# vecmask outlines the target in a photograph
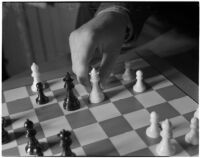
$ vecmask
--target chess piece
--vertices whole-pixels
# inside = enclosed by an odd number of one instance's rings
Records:
[[[90,80],[92,85],[92,89],[90,94],[89,99],[91,103],[99,103],[103,101],[105,97],[103,93],[102,94],[102,90],[99,85],[100,78],[99,77],[99,71],[98,73],[94,67],[90,73],[90,78],[91,76]]]
[[[33,92],[37,92],[37,89],[36,84],[40,82],[41,82],[39,70],[38,64],[37,66],[34,62],[31,67],[32,72],[31,76],[33,77],[33,83],[31,87],[31,89]]]
[[[6,121],[4,117],[2,117],[2,144],[4,144],[8,142],[9,142],[10,139],[9,136],[8,132],[5,130],[5,127]]]
[[[24,128],[25,127],[27,132],[26,133],[26,137],[29,139],[27,145],[25,147],[26,154],[27,152],[30,156],[31,155],[43,156],[42,149],[42,147],[38,141],[35,137],[36,133],[36,130],[32,127],[34,126],[32,121],[31,121],[28,119],[27,119],[24,124]]]
[[[162,130],[160,134],[162,138],[161,142],[156,146],[156,151],[159,156],[171,156],[175,154],[175,148],[174,143],[173,145],[171,141],[172,135],[172,129],[171,124],[167,118],[164,122],[163,120],[161,127],[162,125]]]
[[[143,72],[140,70],[139,69],[136,73],[136,84],[133,86],[133,90],[136,92],[141,93],[139,92],[144,92],[146,89],[146,87],[143,81]]]
[[[199,118],[199,109],[198,107],[194,114],[194,118],[195,116],[198,120]]]
[[[64,99],[63,108],[66,109],[66,106],[68,110],[71,111],[76,110],[80,108],[80,103],[77,97],[74,95],[73,90],[74,87],[73,80],[70,75],[68,71],[64,79],[63,78],[64,83],[65,81],[64,88],[66,88],[66,98]]]
[[[151,111],[150,117],[150,121],[151,125],[146,129],[146,133],[148,137],[154,138],[158,138],[160,135],[159,120],[158,114],[154,111],[152,113]]]
[[[72,143],[72,141],[70,137],[71,133],[70,132],[63,129],[57,136],[60,138],[60,145],[62,148],[62,152],[61,156],[76,156],[75,153],[72,152],[70,147]]]
[[[194,145],[198,145],[199,144],[199,140],[198,125],[198,119],[195,117],[194,116],[191,120],[190,126],[190,130],[185,136],[185,141],[190,144]]]
[[[131,71],[131,63],[129,62],[125,62],[125,71],[123,75],[122,76],[123,80],[126,81],[132,81],[134,78]]]
[[[37,83],[36,85],[38,93],[38,97],[36,99],[36,103],[39,104],[39,105],[48,103],[49,101],[48,97],[44,95],[43,90],[43,86],[41,82]]]

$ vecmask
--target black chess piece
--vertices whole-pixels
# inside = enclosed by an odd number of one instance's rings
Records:
[[[4,144],[8,142],[9,142],[10,139],[9,136],[8,132],[5,130],[6,120],[3,116],[2,119],[2,144]]]
[[[76,110],[80,108],[80,103],[77,97],[74,95],[73,90],[74,87],[73,80],[70,75],[68,71],[64,79],[63,78],[64,83],[65,81],[64,88],[66,88],[66,98],[64,99],[63,108],[66,109],[66,106],[68,110],[71,111]]]
[[[27,144],[25,148],[26,153],[28,153],[30,155],[43,156],[42,149],[42,147],[38,141],[35,137],[36,133],[36,130],[32,127],[34,126],[33,122],[28,119],[27,119],[24,124],[24,126],[26,129],[27,130],[26,137],[29,139]]]
[[[71,133],[70,132],[63,129],[57,136],[60,138],[60,145],[62,148],[62,152],[61,156],[76,156],[75,153],[72,152],[70,147],[72,143],[72,139],[70,137]]]
[[[36,103],[39,104],[39,105],[48,103],[49,101],[48,97],[44,95],[43,90],[43,84],[40,82],[36,84],[38,95],[38,97],[36,99]]]

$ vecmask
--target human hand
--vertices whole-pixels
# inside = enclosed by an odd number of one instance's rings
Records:
[[[111,13],[105,13],[98,15],[91,20],[90,21],[71,33],[69,39],[69,43],[71,52],[72,64],[72,70],[76,75],[79,82],[83,85],[90,88],[91,86],[89,80],[89,68],[92,63],[97,59],[101,58],[100,63],[100,78],[102,85],[106,82],[106,80],[111,72],[117,58],[119,56],[121,47],[124,41],[125,33],[128,20],[122,15],[118,13],[114,13],[110,12]]]

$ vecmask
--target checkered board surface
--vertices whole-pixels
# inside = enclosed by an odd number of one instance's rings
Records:
[[[37,105],[35,101],[38,94],[31,92],[30,86],[26,86],[9,90],[3,92],[3,100],[2,113],[8,121],[8,125],[5,129],[9,132],[11,139],[9,143],[2,145],[2,156],[28,156],[25,152],[25,147],[27,143],[27,139],[25,135],[24,123],[27,118],[34,122],[37,132],[36,136],[40,143],[47,145],[47,149],[44,153],[44,156],[59,156],[61,153],[61,149],[57,135],[63,128],[72,132],[72,143],[71,147],[73,152],[78,156],[156,156],[155,149],[156,144],[160,142],[160,138],[156,139],[148,138],[145,133],[149,123],[150,112],[155,111],[160,115],[160,122],[167,118],[170,120],[173,126],[173,142],[176,147],[176,152],[175,156],[198,156],[200,147],[187,144],[184,140],[184,136],[189,130],[190,120],[198,106],[196,102],[179,89],[171,82],[161,74],[155,70],[146,62],[142,59],[138,59],[132,62],[133,74],[138,68],[144,71],[144,79],[148,87],[147,91],[143,93],[134,93],[132,89],[134,82],[126,82],[121,79],[121,74],[116,74],[112,79],[104,91],[106,98],[104,102],[97,104],[90,104],[88,101],[88,94],[81,85],[74,80],[75,87],[74,91],[81,103],[81,107],[79,110],[70,112],[63,109],[63,101],[65,97],[65,93],[64,84],[61,78],[48,81],[50,87],[44,91],[46,96],[50,97],[50,102],[44,105]]]

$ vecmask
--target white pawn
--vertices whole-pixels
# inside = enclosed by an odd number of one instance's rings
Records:
[[[149,137],[154,138],[158,138],[160,135],[160,129],[158,125],[159,121],[159,117],[157,113],[154,111],[152,113],[151,111],[150,117],[150,121],[151,125],[146,129],[146,135]]]
[[[31,87],[31,89],[33,92],[37,92],[37,89],[36,84],[40,82],[41,82],[39,70],[39,68],[34,62],[31,67],[32,72],[31,76],[33,77],[33,83]]]
[[[136,83],[133,87],[133,90],[136,92],[144,92],[146,89],[146,87],[143,81],[143,72],[140,70],[139,69],[136,73]]]
[[[197,110],[195,112],[193,117],[197,117],[195,118],[199,119],[199,108],[197,108]]]
[[[102,90],[99,85],[100,78],[99,77],[99,72],[96,71],[94,67],[90,73],[91,78],[90,79],[92,85],[92,89],[90,94],[89,99],[91,103],[99,103],[103,101],[104,99],[105,98],[103,92],[102,94]]]
[[[125,71],[123,75],[122,76],[123,80],[126,81],[132,81],[134,78],[131,72],[131,63],[129,62],[125,62]]]
[[[185,136],[185,141],[190,144],[194,145],[198,145],[199,143],[198,127],[198,119],[195,117],[194,117],[191,119],[190,130]]]
[[[175,148],[174,143],[173,145],[171,141],[172,135],[172,131],[171,124],[167,118],[166,120],[162,122],[162,130],[160,134],[162,138],[161,142],[156,146],[156,151],[159,156],[171,156],[175,154]]]

